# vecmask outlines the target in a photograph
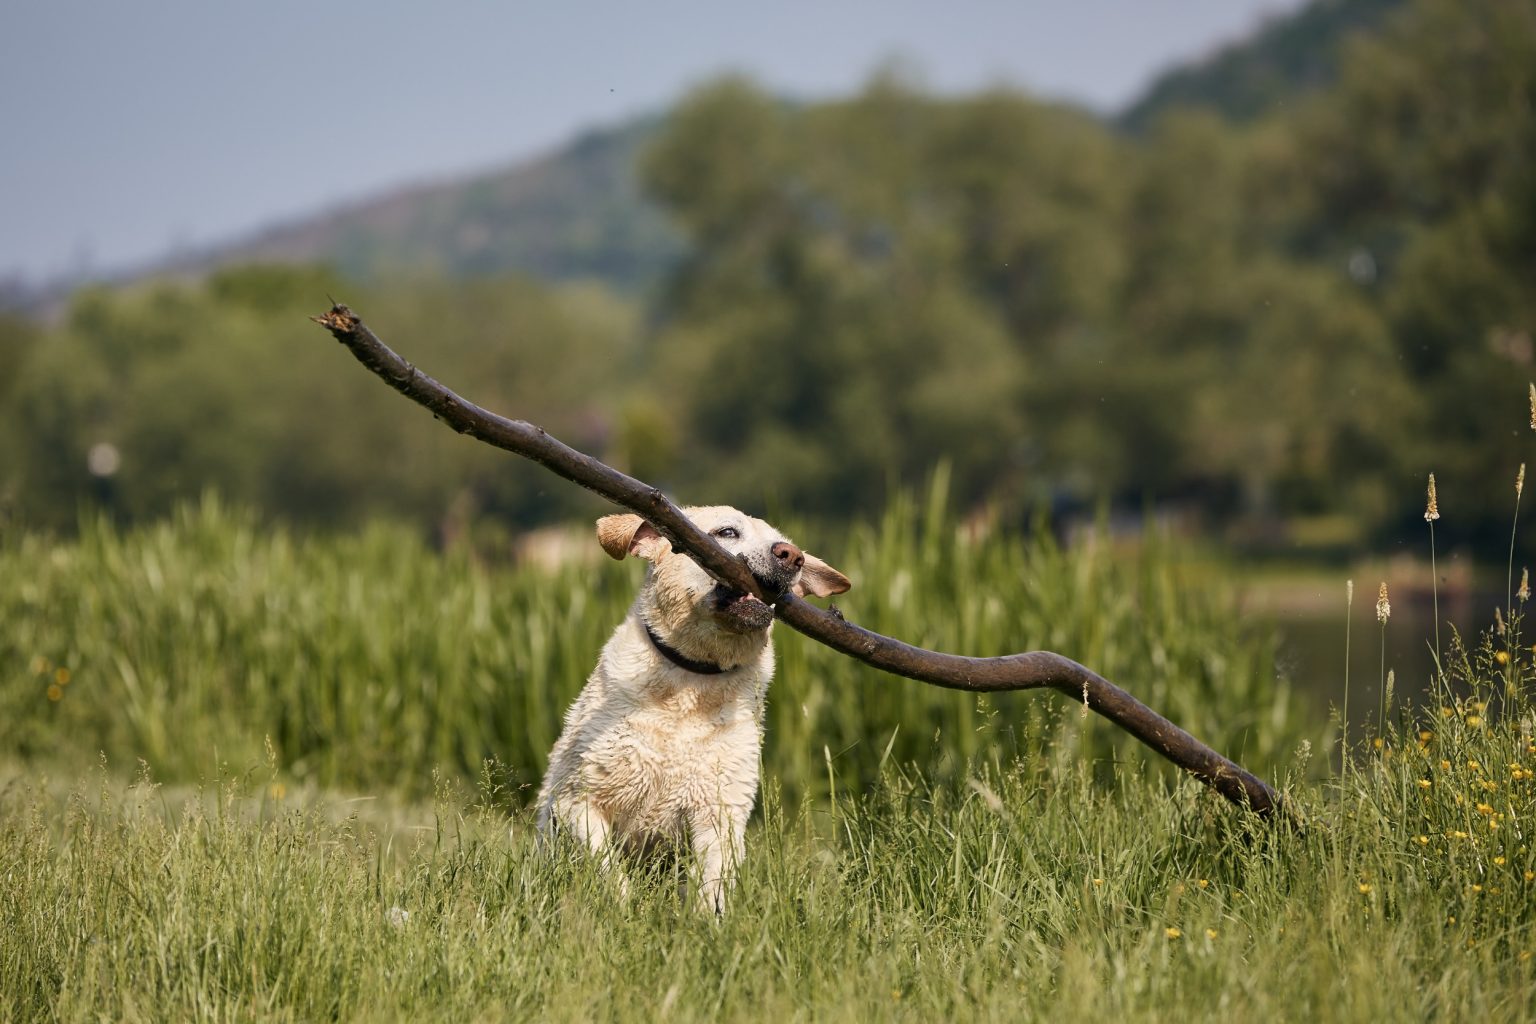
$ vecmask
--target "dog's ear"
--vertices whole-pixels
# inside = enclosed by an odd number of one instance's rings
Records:
[[[631,554],[648,559],[653,558],[657,553],[658,546],[666,541],[651,525],[638,515],[630,513],[606,515],[597,521],[596,530],[599,542],[606,553],[616,560],[621,560]]]
[[[805,553],[805,561],[799,579],[793,587],[794,592],[801,597],[808,595],[822,597],[843,593],[850,589],[852,583],[842,573],[813,555]]]

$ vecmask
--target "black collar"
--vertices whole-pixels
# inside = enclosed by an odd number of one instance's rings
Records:
[[[647,623],[643,623],[647,635],[655,647],[664,657],[675,665],[689,672],[708,675],[721,674],[727,670],[719,664],[697,661],[686,656],[660,639]]]

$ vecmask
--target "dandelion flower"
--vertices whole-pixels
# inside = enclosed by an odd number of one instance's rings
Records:
[[[1440,518],[1438,507],[1436,486],[1434,473],[1430,473],[1428,479],[1426,510],[1424,514],[1425,521],[1432,523]]]
[[[1502,866],[1506,863],[1506,859],[1503,855],[1493,857],[1493,864],[1497,866]]]
[[[1165,930],[1166,937],[1170,939],[1177,939],[1181,937],[1183,933],[1178,927],[1172,926],[1168,926]]]
[[[68,684],[72,678],[71,671],[66,667],[60,666],[55,670],[54,677],[55,681],[60,687]]]
[[[1523,875],[1524,881],[1536,881],[1536,871],[1530,870],[1526,870]]]
[[[1214,928],[1207,928],[1205,933],[1208,940],[1214,940],[1218,938],[1219,932]]]
[[[51,702],[58,702],[63,696],[63,690],[57,683],[51,683],[47,688],[46,693],[47,699]]]
[[[1500,665],[1507,665],[1509,661],[1509,655],[1505,650],[1495,651],[1494,658]]]
[[[1419,835],[1416,840],[1420,846],[1427,846],[1429,843],[1429,837],[1426,835]]]
[[[1431,781],[1427,779],[1418,779],[1417,784],[1421,789],[1426,790],[1430,789],[1432,785]]]
[[[1204,889],[1209,886],[1209,881],[1203,878],[1198,880],[1197,884],[1199,888]]]
[[[1362,882],[1358,884],[1358,891],[1362,894],[1367,894],[1371,892],[1372,886],[1368,883]]]
[[[1387,622],[1391,613],[1387,584],[1384,580],[1380,585],[1376,610],[1378,621],[1384,626]]]

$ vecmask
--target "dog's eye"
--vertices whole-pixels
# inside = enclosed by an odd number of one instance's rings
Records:
[[[714,536],[723,539],[735,539],[740,537],[739,531],[733,527],[726,526],[719,528],[714,531]]]

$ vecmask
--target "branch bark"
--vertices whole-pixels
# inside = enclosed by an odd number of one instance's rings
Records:
[[[1233,802],[1267,818],[1281,810],[1281,797],[1267,783],[1206,745],[1094,671],[1058,653],[1035,651],[990,658],[975,658],[930,651],[860,628],[835,611],[824,611],[788,593],[765,593],[745,566],[696,526],[659,490],[562,443],[534,424],[497,415],[469,402],[403,359],[374,335],[348,307],[337,305],[315,321],[328,329],[367,368],[456,431],[541,464],[558,475],[646,518],[677,549],[687,553],[718,581],[773,604],[776,617],[803,634],[839,652],[884,671],[945,688],[975,692],[1052,688],[1079,700]]]

